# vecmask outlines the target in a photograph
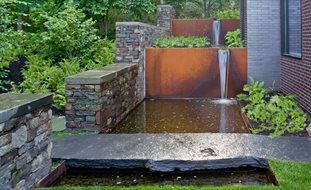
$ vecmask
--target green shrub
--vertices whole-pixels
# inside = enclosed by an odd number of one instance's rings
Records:
[[[41,40],[40,35],[26,32],[22,32],[12,31],[11,30],[6,32],[0,33],[0,67],[7,68],[9,67],[10,63],[16,61],[21,57],[30,55],[38,49]]]
[[[160,38],[156,40],[155,45],[154,47],[159,48],[171,48],[176,47],[176,48],[180,47],[197,48],[201,48],[210,46],[210,42],[208,38],[206,37],[169,37],[165,38]]]
[[[225,37],[226,43],[229,48],[235,47],[239,48],[243,48],[244,46],[244,44],[241,38],[241,33],[240,29],[237,29],[237,30],[230,32],[227,33]]]
[[[100,39],[98,38],[97,31],[94,26],[95,22],[91,19],[86,19],[85,14],[81,10],[77,9],[75,5],[70,1],[64,5],[65,9],[58,13],[54,16],[48,16],[44,15],[48,20],[43,24],[46,28],[46,32],[41,33],[45,47],[44,51],[47,55],[54,60],[68,59],[72,59],[80,55],[83,50],[90,48],[93,43]]]
[[[87,49],[82,50],[82,56],[79,58],[84,61],[81,63],[81,67],[85,68],[87,70],[105,66],[114,63],[115,61],[116,53],[115,55],[116,49],[116,47],[114,41],[106,40],[99,40],[95,42]]]
[[[217,20],[228,19],[240,19],[240,10],[238,9],[227,9],[225,10],[220,10],[215,13],[215,16]]]
[[[33,10],[36,16],[31,16],[32,22],[38,33],[8,31],[0,34],[0,66],[7,68],[11,62],[16,61],[22,56],[27,58],[25,69],[23,71],[24,81],[18,86],[13,86],[13,91],[17,92],[36,93],[53,93],[54,107],[61,110],[65,108],[65,78],[69,76],[86,70],[104,66],[115,62],[115,43],[112,41],[100,39],[94,26],[94,22],[90,19],[86,19],[85,14],[78,10],[72,2],[65,3],[62,7],[51,9],[54,4],[49,1]]]
[[[7,88],[11,83],[10,81],[5,79],[8,75],[8,71],[0,67],[0,91],[4,92],[8,90]]]
[[[79,60],[75,59],[71,60],[64,60],[57,65],[53,64],[52,60],[48,60],[43,57],[39,55],[32,55],[27,57],[28,60],[26,69],[23,70],[23,75],[25,79],[21,84],[19,88],[15,88],[15,91],[21,92],[32,93],[52,93],[54,100],[54,106],[58,109],[64,109],[65,105],[65,78],[71,75],[73,75],[81,71],[80,66]]]
[[[287,95],[270,95],[272,94],[270,90],[264,87],[264,83],[255,82],[254,79],[250,78],[250,85],[245,85],[244,90],[247,94],[238,95],[238,100],[247,102],[247,105],[241,110],[247,115],[249,119],[259,124],[259,127],[251,129],[253,133],[260,133],[266,131],[271,132],[269,136],[274,137],[280,136],[287,132],[291,134],[296,133],[303,130],[307,127],[307,116],[304,112],[300,107],[293,96]]]

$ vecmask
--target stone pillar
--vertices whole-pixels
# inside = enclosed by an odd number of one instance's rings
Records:
[[[140,103],[141,99],[137,90],[138,74],[138,64],[119,64],[117,65],[109,65],[99,69],[91,70],[72,76],[66,78],[66,98],[67,102],[66,109],[66,122],[67,130],[76,132],[87,131],[105,132],[109,129],[114,127],[131,111]]]
[[[176,14],[175,11],[173,7],[169,5],[159,5],[157,11],[157,26],[160,27],[168,29],[170,31],[172,31],[172,21],[175,17]]]
[[[116,64],[138,64],[139,68],[138,73],[138,83],[137,81],[138,96],[141,101],[145,98],[145,48],[152,47],[156,39],[160,37],[168,36],[170,32],[165,28],[163,28],[151,25],[138,22],[116,22],[116,46],[117,50],[116,55]]]
[[[36,184],[50,173],[52,163],[51,158],[52,142],[49,136],[52,131],[52,126],[51,122],[52,116],[51,106],[52,102],[52,97],[49,95],[23,94],[2,94],[0,97],[0,177],[0,189],[11,189],[24,190],[31,189],[36,186]]]

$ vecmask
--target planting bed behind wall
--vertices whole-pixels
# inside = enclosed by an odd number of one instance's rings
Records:
[[[146,48],[146,96],[154,98],[220,98],[220,71],[218,61],[218,48]],[[247,83],[247,62],[246,49],[242,48],[234,48],[230,50],[230,54],[228,74],[228,97],[233,97],[242,92],[243,85]]]

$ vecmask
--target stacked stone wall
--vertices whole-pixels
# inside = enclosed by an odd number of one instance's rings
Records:
[[[52,132],[51,117],[52,119],[51,102],[51,97],[47,96],[42,99],[38,99],[16,107],[13,106],[5,110],[1,110],[0,117],[0,189],[3,190],[9,189],[24,190],[33,188],[39,181],[49,174],[51,167],[51,158],[52,142],[48,135]],[[1,95],[0,98],[1,102],[8,105],[13,104],[15,99],[19,100],[29,95]]]
[[[124,64],[120,65],[111,65],[101,69],[89,71],[67,78],[66,93],[67,102],[66,113],[66,124],[68,130],[87,131],[99,131],[103,132],[115,126],[133,109],[139,104],[141,100],[138,96],[137,84],[138,80],[138,65],[133,65]]]

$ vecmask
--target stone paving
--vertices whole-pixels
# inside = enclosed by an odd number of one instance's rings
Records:
[[[173,171],[176,169],[184,171],[190,170],[235,168],[249,166],[266,168],[268,165],[266,159],[276,159],[298,161],[311,162],[311,139],[298,137],[281,137],[273,139],[265,136],[246,134],[221,134],[204,133],[200,134],[125,134],[95,135],[76,137],[67,137],[54,140],[54,147],[52,155],[54,160],[66,160],[66,163],[71,167],[102,168],[148,168],[153,171]]]

